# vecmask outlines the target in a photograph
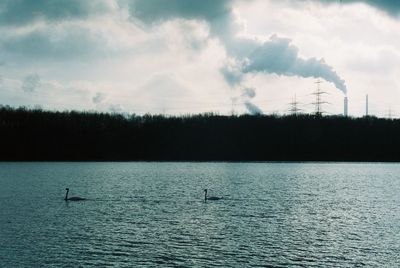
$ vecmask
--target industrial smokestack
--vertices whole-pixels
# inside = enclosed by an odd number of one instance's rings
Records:
[[[369,109],[368,105],[369,107],[368,95],[367,93],[366,98],[366,115],[368,118],[368,107]]]
[[[344,97],[344,116],[347,117],[348,115],[348,98],[346,97]]]

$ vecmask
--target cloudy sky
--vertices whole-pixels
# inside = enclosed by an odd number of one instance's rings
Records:
[[[303,112],[312,112],[318,78],[323,91],[324,109],[330,115],[343,113],[343,97],[348,94],[350,115],[361,116],[365,110],[365,95],[369,93],[370,113],[380,116],[400,117],[400,23],[400,1],[382,0],[182,0],[95,0],[91,1],[71,0],[1,0],[0,5],[0,105],[38,107],[53,110],[93,110],[111,112],[180,114],[210,112],[225,114],[238,113],[288,113],[289,105],[295,95]]]

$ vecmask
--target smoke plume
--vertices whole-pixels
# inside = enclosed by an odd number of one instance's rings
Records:
[[[249,113],[253,115],[259,115],[263,114],[262,110],[258,107],[249,101],[245,101],[244,104]]]
[[[244,88],[242,94],[243,97],[254,98],[256,96],[256,92],[255,89],[251,88]]]
[[[241,84],[244,76],[248,73],[272,73],[284,76],[295,76],[307,78],[310,77],[321,78],[332,83],[346,95],[346,91],[345,81],[335,72],[333,68],[322,60],[314,58],[304,59],[299,56],[298,48],[291,44],[291,40],[273,35],[268,41],[264,42],[249,38],[238,36],[243,31],[243,27],[232,10],[232,0],[171,0],[167,1],[161,0],[135,0],[130,7],[131,13],[133,17],[147,24],[159,23],[168,20],[177,18],[192,19],[206,21],[209,25],[211,37],[218,38],[225,47],[230,59],[226,66],[221,69],[221,72],[229,86],[242,88]],[[258,111],[251,105],[245,104],[246,108],[250,111]],[[246,102],[250,103],[249,98]]]
[[[273,35],[270,40],[264,43],[253,51],[248,57],[248,64],[243,68],[243,72],[259,72],[274,73],[279,75],[307,77],[322,78],[327,81],[332,83],[345,94],[347,90],[345,85],[345,81],[341,79],[331,66],[327,65],[323,59],[319,60],[315,58],[304,59],[298,56],[298,48],[291,44],[291,40],[286,38],[280,38],[276,35]]]
[[[248,112],[253,115],[258,115],[263,114],[263,111],[257,106],[251,102],[251,98],[252,100],[256,95],[256,90],[252,88],[243,88],[242,91],[241,97],[244,101],[244,105]]]

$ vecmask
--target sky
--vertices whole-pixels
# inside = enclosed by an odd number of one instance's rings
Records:
[[[222,114],[288,114],[294,98],[298,103],[298,108],[306,114],[315,111],[315,92],[319,84],[324,93],[322,109],[328,115],[343,114],[343,97],[348,96],[350,116],[363,116],[365,112],[365,97],[369,94],[369,113],[381,117],[400,117],[400,1],[380,0],[192,0],[97,0],[91,1],[69,0],[1,0],[0,5],[0,105],[22,106],[52,110],[70,110],[144,114],[167,114],[176,115],[212,112]]]

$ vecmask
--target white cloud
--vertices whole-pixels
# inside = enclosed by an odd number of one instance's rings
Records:
[[[240,96],[243,88],[253,88],[258,92],[250,101],[265,112],[286,112],[290,101],[295,93],[304,104],[314,102],[310,94],[315,88],[315,79],[283,76],[267,73],[242,73],[239,64],[251,47],[269,40],[273,34],[292,40],[292,45],[298,48],[298,56],[303,59],[323,59],[347,82],[351,113],[362,116],[365,94],[370,93],[371,105],[388,106],[400,110],[395,101],[400,95],[398,78],[400,74],[400,20],[370,6],[361,4],[341,5],[325,5],[312,1],[292,1],[255,0],[250,1],[227,1],[218,6],[222,16],[216,20],[217,15],[204,8],[200,16],[191,9],[180,15],[169,10],[171,20],[165,20],[161,23],[144,26],[142,21],[132,18],[132,10],[128,10],[128,1],[102,1],[99,7],[84,6],[80,17],[67,13],[46,13],[38,17],[30,17],[0,26],[0,74],[0,96],[3,103],[17,106],[39,104],[46,108],[57,109],[72,109],[110,111],[110,109],[141,113],[152,112],[182,113],[216,111],[230,113],[233,99],[237,101],[236,111],[245,112],[245,102]],[[331,94],[325,97],[331,104],[325,108],[332,113],[342,113],[343,95],[330,83],[324,83],[323,88]],[[29,87],[24,79],[36,73],[39,79]],[[242,77],[230,86],[226,79],[231,74]],[[237,72],[220,73],[228,66]],[[228,8],[225,3],[233,3],[233,12]],[[313,107],[307,104],[305,111],[312,111]],[[377,110],[380,116],[384,109]],[[88,12],[94,8],[96,12]]]
[[[291,37],[294,44],[300,48],[300,53],[305,57],[321,57],[331,64],[335,69],[346,81],[351,102],[350,110],[353,115],[362,115],[364,111],[364,104],[365,94],[369,93],[376,103],[391,103],[394,108],[396,99],[390,96],[397,96],[399,91],[397,80],[399,72],[398,58],[400,45],[399,31],[400,21],[383,13],[369,6],[360,4],[323,6],[312,2],[300,2],[294,5],[286,1],[257,1],[252,5],[247,5],[243,2],[238,8],[242,18],[246,19],[248,34],[259,36],[266,35],[271,32],[276,32],[282,35]],[[282,78],[280,83],[288,88],[292,88],[292,97],[297,91],[297,95],[303,95],[312,91],[315,86],[310,80],[306,88],[297,78],[291,86],[287,84],[288,78]],[[326,108],[333,112],[341,112],[342,100],[329,85],[324,84],[324,89],[330,92],[327,100],[334,103]],[[273,90],[270,94],[271,98],[282,93]],[[307,102],[311,103],[313,99],[309,98]]]

